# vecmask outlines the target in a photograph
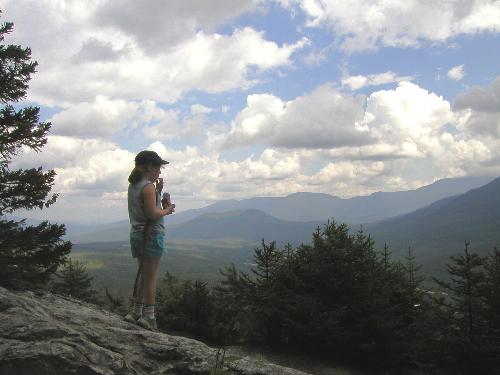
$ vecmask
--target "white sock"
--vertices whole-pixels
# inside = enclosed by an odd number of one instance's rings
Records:
[[[134,315],[138,316],[142,316],[143,314],[143,309],[144,305],[143,303],[135,302],[134,301],[133,307],[133,311]]]
[[[146,319],[152,320],[150,319],[155,319],[155,306],[154,304],[152,305],[144,304],[143,314]]]

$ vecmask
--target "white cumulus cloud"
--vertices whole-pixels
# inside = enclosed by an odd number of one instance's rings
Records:
[[[440,131],[442,126],[453,119],[449,102],[442,97],[430,92],[410,82],[400,82],[395,90],[383,90],[372,93],[367,101],[365,120],[370,132],[378,139],[388,143],[403,144],[404,141],[419,144],[421,148],[425,148],[425,143],[427,138],[436,136]]]
[[[458,81],[462,80],[465,76],[465,73],[464,64],[453,67],[447,73],[448,78],[452,79],[453,80]]]
[[[265,34],[250,27],[234,28],[228,33],[222,34],[215,31],[217,27],[245,12],[253,11],[259,2],[251,0],[195,2],[164,2],[148,1],[149,6],[131,1],[90,1],[56,2],[45,0],[38,2],[8,0],[6,17],[16,23],[16,32],[9,37],[9,42],[28,45],[36,52],[34,57],[39,63],[38,72],[30,83],[29,99],[44,105],[68,107],[78,102],[92,102],[97,95],[126,100],[139,100],[146,99],[170,103],[178,101],[187,92],[194,90],[217,93],[240,88],[247,88],[259,81],[259,74],[268,70],[291,65],[293,54],[309,43],[305,38],[289,44],[279,44],[266,38]]]
[[[252,95],[248,97],[246,108],[239,113],[235,119],[226,141],[226,147],[231,147],[263,141],[273,146],[291,148],[323,148],[338,147],[346,144],[353,145],[359,145],[371,142],[369,135],[358,126],[363,120],[364,96],[353,96],[342,94],[330,84],[320,86],[310,93],[296,98],[286,103],[273,95],[269,94]]]
[[[81,136],[92,138],[97,137],[109,138],[124,130],[132,119],[136,116],[136,113],[139,109],[139,104],[119,99],[113,100],[104,96],[98,95],[93,102],[81,102],[57,113],[48,120],[53,123],[52,134],[62,135]]]
[[[483,0],[445,1],[389,1],[377,0],[368,2],[363,0],[340,1],[332,0],[289,0],[279,2],[285,7],[291,9],[298,7],[304,12],[307,18],[306,25],[310,27],[328,27],[341,39],[341,46],[344,50],[352,52],[373,49],[379,46],[408,47],[418,46],[422,40],[442,42],[461,34],[470,34],[482,32],[500,32],[500,5],[499,1]]]
[[[398,76],[396,73],[389,71],[377,74],[363,75],[347,76],[341,79],[342,86],[347,86],[352,90],[356,90],[368,86],[376,86],[391,83],[403,81],[410,81],[414,78],[410,76]]]

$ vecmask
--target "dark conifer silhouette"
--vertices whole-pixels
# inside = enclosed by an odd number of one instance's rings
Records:
[[[470,243],[466,241],[463,254],[450,257],[451,262],[447,266],[451,281],[447,282],[434,279],[437,284],[448,294],[448,297],[440,301],[448,317],[446,337],[448,355],[452,362],[465,368],[469,371],[477,371],[482,365],[482,357],[484,350],[486,328],[484,296],[486,282],[483,266],[483,259],[477,254],[469,250]]]
[[[487,337],[486,350],[488,359],[495,368],[500,368],[500,251],[495,247],[492,253],[488,255],[484,263],[485,273],[486,278],[485,281],[485,316],[487,324]]]
[[[52,291],[56,293],[72,297],[78,299],[90,302],[96,302],[97,292],[92,287],[92,282],[93,278],[89,276],[89,275],[84,264],[78,261],[74,261],[70,259],[64,266],[60,273],[55,274],[56,278],[52,285]]]
[[[55,202],[57,195],[48,196],[53,184],[55,174],[54,170],[44,171],[40,168],[10,170],[11,159],[24,148],[38,151],[45,145],[51,123],[39,123],[39,107],[15,108],[12,103],[17,103],[25,97],[31,75],[35,73],[37,63],[31,60],[31,50],[17,45],[3,45],[4,37],[13,30],[13,24],[9,22],[0,25],[0,77],[0,253],[0,285],[15,288],[41,286],[48,282],[51,276],[70,251],[72,244],[61,239],[65,232],[64,226],[44,222],[37,226],[26,226],[24,221],[8,219],[6,215],[20,209],[30,209],[47,207]]]
[[[469,242],[465,242],[464,253],[457,256],[450,257],[452,263],[447,265],[447,269],[451,278],[451,282],[446,282],[435,279],[436,283],[449,293],[452,301],[452,307],[456,312],[458,326],[463,337],[464,342],[472,345],[480,334],[482,327],[481,320],[484,310],[484,306],[482,298],[483,292],[485,285],[485,276],[482,269],[483,261],[481,257],[477,254],[470,252],[469,247]]]

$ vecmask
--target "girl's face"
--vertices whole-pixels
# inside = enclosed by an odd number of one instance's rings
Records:
[[[158,179],[161,173],[161,166],[148,166],[146,176],[148,180],[152,182],[156,182]]]

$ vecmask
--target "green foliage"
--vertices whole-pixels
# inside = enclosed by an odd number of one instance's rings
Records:
[[[490,333],[497,335],[496,340],[500,340],[500,251],[495,247],[493,251],[484,261],[485,275],[485,304],[486,316],[489,323],[488,329]],[[500,342],[496,342],[497,346]]]
[[[69,259],[60,272],[55,274],[56,280],[52,283],[51,288],[54,293],[65,295],[88,302],[97,302],[97,292],[92,287],[92,277],[90,277],[83,263]]]
[[[214,303],[215,307],[213,320],[214,324],[214,334],[217,341],[225,344],[236,341],[242,337],[249,337],[257,331],[253,325],[254,321],[251,314],[251,309],[253,298],[255,294],[255,286],[251,278],[247,273],[237,270],[234,264],[231,265],[220,271],[224,278],[214,289]]]
[[[209,288],[206,283],[198,280],[194,281],[181,281],[171,275],[166,273],[160,284],[157,301],[158,307],[157,319],[160,327],[166,327],[178,330],[189,331],[201,336],[210,337],[210,326],[209,321],[212,314],[213,305]]]
[[[16,101],[21,98],[25,97],[31,75],[34,73],[37,63],[30,60],[31,52],[30,48],[21,48],[20,46],[8,45],[0,45],[0,92],[2,96],[2,101]],[[6,22],[0,26],[0,42],[3,42],[5,35],[11,32],[13,28],[13,22]]]
[[[216,289],[226,308],[226,322],[239,322],[239,335],[251,341],[297,348],[316,354],[322,354],[331,358],[333,352],[339,358],[362,355],[365,361],[372,364],[389,365],[404,360],[411,349],[410,338],[420,316],[414,311],[417,305],[421,308],[422,293],[417,292],[420,280],[416,275],[417,267],[413,265],[411,282],[403,266],[390,261],[388,248],[383,256],[375,252],[373,240],[361,231],[351,236],[347,225],[330,222],[313,234],[313,245],[302,245],[294,249],[289,245],[283,250],[277,250],[274,242],[267,244],[263,241],[261,248],[255,248],[253,278],[229,266],[223,274],[227,279]]]
[[[31,60],[31,50],[20,46],[3,44],[5,36],[13,30],[13,23],[5,23],[0,26],[0,89],[0,170],[0,266],[2,270],[0,285],[15,288],[42,286],[48,282],[51,274],[55,272],[59,264],[64,261],[71,248],[71,243],[60,240],[65,232],[64,226],[51,224],[44,222],[37,226],[25,226],[23,221],[18,222],[6,219],[5,215],[20,209],[27,209],[47,207],[55,202],[57,195],[47,197],[53,184],[55,172],[51,170],[44,172],[41,167],[24,170],[10,170],[11,159],[23,148],[39,151],[47,141],[47,134],[50,128],[50,123],[39,123],[39,107],[29,107],[16,110],[10,102],[16,103],[25,97],[31,75],[35,72],[37,63]]]
[[[22,222],[17,222],[10,220],[0,220],[0,264],[2,271],[0,274],[0,285],[13,288],[20,288],[46,284],[50,280],[50,276],[56,271],[58,266],[70,249],[71,245],[60,240],[64,233],[64,227],[44,222],[36,226],[24,226]]]
[[[483,262],[482,258],[478,255],[469,251],[469,243],[465,242],[464,254],[450,257],[452,263],[447,265],[447,270],[451,277],[451,282],[445,282],[435,279],[436,283],[444,289],[451,296],[452,303],[447,306],[453,309],[460,318],[455,320],[461,336],[460,339],[468,347],[474,346],[477,338],[481,336],[483,328],[481,318],[484,306],[482,299],[485,278],[482,269]]]
[[[363,354],[369,362],[387,362],[402,357],[400,351],[404,349],[402,332],[406,329],[406,315],[412,307],[405,290],[406,280],[401,268],[387,263],[374,249],[374,241],[360,230],[357,234],[351,235],[346,224],[337,225],[333,222],[327,224],[313,235],[313,247],[305,246],[299,247],[293,266],[298,277],[294,294],[300,295],[302,300],[297,310],[302,315],[301,328],[292,338],[298,346],[304,334],[315,350],[333,351],[345,356],[358,352]]]
[[[488,258],[482,258],[477,254],[469,250],[469,243],[465,241],[465,246],[463,254],[451,257],[447,268],[451,278],[451,282],[435,281],[449,296],[438,301],[442,308],[442,315],[447,319],[441,331],[446,348],[443,352],[446,366],[463,369],[467,373],[491,373],[500,366],[499,346],[500,340],[500,330],[498,330],[498,315],[500,311],[498,303],[499,272],[500,268],[499,264],[500,255],[496,249]]]
[[[252,269],[252,273],[256,276],[256,282],[263,286],[269,283],[274,272],[277,268],[281,257],[280,258],[281,253],[276,250],[276,242],[272,241],[268,246],[265,242],[262,238],[262,248],[255,248],[254,253],[253,260],[257,266]]]
[[[484,295],[484,316],[486,324],[485,343],[482,348],[484,352],[483,360],[488,363],[490,368],[500,368],[500,251],[495,247],[493,252],[488,255],[483,263],[485,272]]]
[[[201,338],[207,339],[214,343],[225,345],[249,334],[248,328],[243,334],[239,331],[242,326],[248,327],[249,318],[248,313],[248,288],[250,284],[250,280],[247,275],[242,276],[233,265],[228,267],[225,274],[230,281],[225,280],[218,286],[212,289],[208,287],[206,282],[185,280],[180,280],[167,272],[159,285],[157,299],[157,320],[160,327],[166,329],[171,329],[190,332]],[[241,302],[244,297],[246,302]]]

